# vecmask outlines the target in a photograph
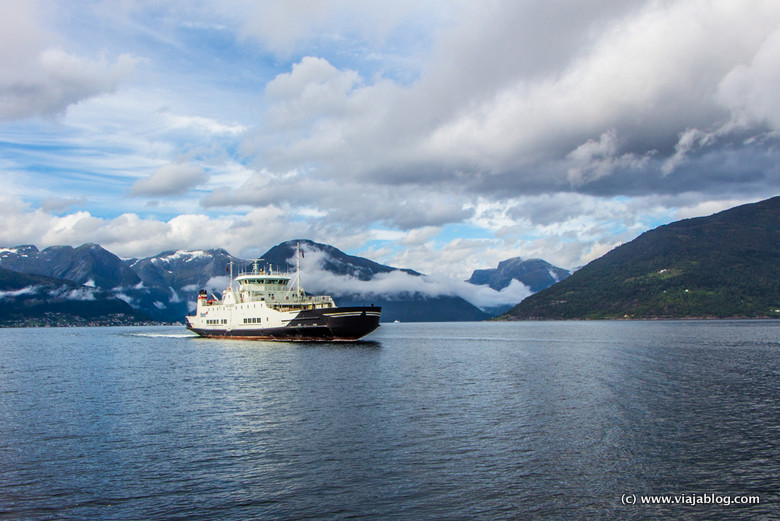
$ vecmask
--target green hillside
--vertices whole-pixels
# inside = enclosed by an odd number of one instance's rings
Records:
[[[678,221],[647,232],[590,263],[566,279],[541,292],[528,297],[501,318],[510,319],[676,318],[780,317],[780,196],[762,202],[740,206],[706,217]]]

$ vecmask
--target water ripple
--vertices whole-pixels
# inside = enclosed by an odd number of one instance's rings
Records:
[[[289,344],[194,339],[177,328],[0,329],[0,494],[0,519],[453,519],[771,519],[777,510],[780,481],[780,321],[692,321],[477,324],[387,324],[367,341],[354,344]],[[760,505],[633,506],[620,503],[622,495],[759,495]]]

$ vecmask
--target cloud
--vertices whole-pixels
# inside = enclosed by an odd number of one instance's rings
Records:
[[[312,228],[304,222],[291,222],[290,216],[276,207],[261,208],[239,216],[212,217],[196,214],[183,214],[164,221],[128,213],[110,219],[98,218],[86,211],[60,216],[51,215],[39,209],[31,211],[30,206],[14,198],[0,196],[0,219],[5,225],[0,231],[0,245],[35,244],[41,247],[66,244],[80,245],[89,242],[94,242],[122,257],[144,257],[171,249],[206,249],[220,247],[239,255],[259,249],[264,251],[270,245],[287,240],[291,236],[313,236]]]
[[[29,286],[16,290],[0,290],[0,300],[9,298],[13,298],[24,295],[28,295],[36,293],[40,290],[40,286]]]
[[[174,163],[162,167],[154,171],[150,176],[140,179],[134,183],[131,189],[131,195],[136,196],[161,196],[182,194],[191,188],[204,183],[209,178],[202,167],[191,165]]]
[[[742,63],[735,66],[718,84],[717,100],[730,110],[735,124],[742,125],[768,124],[775,130],[780,129],[780,99],[777,94],[777,88],[780,83],[780,28],[778,28],[763,41],[748,64]]]
[[[228,287],[230,280],[229,276],[217,276],[209,279],[203,287],[205,289],[210,293],[215,292],[220,293]]]
[[[114,292],[114,297],[125,302],[127,304],[133,307],[137,306],[136,302],[134,298],[124,293],[120,292],[116,292],[115,294]]]
[[[119,55],[113,63],[105,56],[95,60],[70,53],[58,46],[46,46],[46,38],[34,19],[34,2],[27,8],[23,7],[24,3],[15,3],[4,15],[0,30],[0,62],[3,67],[3,76],[0,80],[0,120],[12,120],[35,116],[52,116],[62,113],[67,107],[89,98],[115,91],[121,82],[132,74],[139,60],[128,53]],[[29,30],[30,36],[20,35]]]
[[[405,230],[426,226],[434,226],[468,219],[473,215],[464,198],[422,190],[414,186],[368,186],[359,182],[324,178],[293,172],[276,175],[266,170],[254,174],[243,184],[235,188],[224,187],[213,191],[201,200],[203,207],[228,207],[242,205],[253,207],[266,207],[277,204],[294,212],[307,213],[320,216],[323,221],[361,225],[379,222]]]
[[[609,130],[601,135],[598,141],[592,139],[581,145],[567,155],[566,159],[570,161],[571,165],[568,169],[568,178],[573,187],[577,187],[594,180],[608,176],[619,170],[626,170],[630,168],[642,168],[647,162],[648,157],[638,158],[633,154],[628,153],[619,155],[619,142],[615,130]]]
[[[67,300],[90,301],[96,301],[96,292],[94,288],[84,287],[63,291],[58,291],[50,292],[50,295],[55,298],[62,298]]]
[[[64,211],[73,206],[82,206],[88,202],[87,198],[82,196],[83,197],[70,197],[64,198],[52,197],[44,199],[41,203],[41,209],[45,212],[57,212]]]
[[[227,12],[239,26],[239,33],[242,38],[254,40],[278,56],[286,57],[306,46],[317,42],[326,43],[333,40],[338,41],[343,34],[348,34],[356,40],[382,42],[391,37],[399,22],[411,17],[424,16],[425,9],[430,7],[424,2],[413,2],[406,0],[383,0],[367,3],[359,0],[293,1],[276,1],[259,3],[249,0],[228,0],[216,3],[216,11],[223,15]]]
[[[72,288],[64,286],[53,288],[49,288],[42,286],[28,286],[18,290],[0,291],[0,300],[4,299],[15,298],[21,296],[29,296],[33,295],[39,298],[52,299],[58,299],[84,301],[96,301],[96,289],[88,287]]]
[[[429,275],[416,276],[399,270],[386,273],[379,273],[369,280],[363,280],[351,275],[339,275],[323,269],[327,255],[313,247],[309,247],[301,263],[301,276],[304,287],[309,293],[327,293],[335,297],[355,294],[364,296],[379,295],[389,298],[404,298],[409,295],[420,295],[432,297],[443,296],[458,296],[482,309],[502,305],[514,305],[531,294],[530,290],[520,282],[515,281],[499,292],[487,286],[479,286],[441,275]]]
[[[315,175],[319,182],[355,180],[367,185],[409,185],[428,192],[463,189],[491,197],[572,190],[599,195],[669,193],[692,189],[723,193],[738,189],[755,192],[738,171],[716,170],[706,185],[684,172],[672,181],[667,175],[682,163],[686,145],[677,140],[695,128],[708,134],[731,118],[726,86],[718,96],[719,83],[730,73],[736,77],[729,83],[757,84],[768,76],[755,72],[772,67],[773,31],[780,22],[780,8],[759,2],[737,8],[730,2],[685,1],[673,3],[634,2],[620,8],[615,2],[598,2],[592,13],[568,4],[559,8],[502,1],[479,13],[458,5],[458,23],[442,32],[422,79],[408,86],[356,74],[354,70],[337,68],[323,58],[305,57],[267,85],[269,127],[257,130],[243,147],[271,171],[289,171],[301,166],[299,180]],[[719,147],[692,158],[696,168],[715,162]],[[731,72],[746,61],[754,60],[751,72]],[[773,149],[734,149],[750,157]]]

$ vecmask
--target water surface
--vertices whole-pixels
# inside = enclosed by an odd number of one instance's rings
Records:
[[[780,321],[702,321],[630,322],[583,322],[388,324],[357,344],[305,344],[198,339],[177,327],[0,329],[0,518],[15,519],[777,519],[780,514]],[[759,505],[624,505],[627,496],[666,495],[680,498],[758,496]]]

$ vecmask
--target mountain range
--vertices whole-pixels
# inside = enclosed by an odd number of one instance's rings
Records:
[[[664,318],[780,317],[780,196],[759,202],[740,206],[705,217],[682,220],[653,229],[584,266],[566,279],[525,299],[502,318],[511,319]]]
[[[504,319],[670,318],[709,317],[780,317],[780,196],[756,203],[737,207],[710,216],[679,221],[653,229],[620,246],[571,274],[540,259],[511,258],[501,262],[496,268],[475,270],[468,281],[445,281],[411,270],[386,266],[362,257],[348,255],[333,247],[307,240],[292,240],[274,246],[263,255],[261,263],[283,271],[291,271],[297,245],[305,252],[302,271],[307,292],[333,295],[339,306],[373,304],[383,307],[383,321],[438,321],[483,320],[501,313]],[[152,257],[123,259],[94,243],[75,247],[68,246],[0,248],[0,299],[3,303],[0,325],[116,324],[149,321],[180,322],[192,308],[200,288],[219,294],[228,284],[231,264],[236,273],[249,269],[252,261],[232,256],[223,249],[163,252]],[[479,292],[489,292],[489,302],[475,298]]]
[[[9,270],[5,286],[0,280],[0,297],[8,301],[13,296],[15,309],[32,309],[26,302],[35,292],[22,290],[41,286],[40,280],[24,279],[21,274],[49,278],[49,287],[57,280],[64,289],[74,284],[107,303],[105,310],[123,307],[129,320],[181,321],[192,308],[198,291],[202,288],[218,293],[228,285],[230,264],[238,272],[249,268],[252,261],[235,257],[222,249],[187,251],[166,251],[152,257],[123,259],[95,244],[86,244],[78,247],[52,246],[41,250],[31,245],[0,249],[0,269]],[[484,320],[508,309],[512,305],[478,307],[460,296],[443,291],[431,291],[424,275],[413,270],[390,267],[361,257],[348,255],[331,246],[307,240],[293,240],[274,246],[262,256],[262,264],[273,266],[278,270],[293,270],[294,248],[298,245],[318,262],[310,266],[306,289],[334,295],[339,305],[359,305],[370,303],[383,307],[383,321],[443,321]],[[520,284],[540,288],[569,273],[539,260],[510,259],[499,265],[493,277],[486,275],[492,270],[479,270],[472,275],[471,284],[485,284],[496,290],[504,289],[515,278]],[[68,300],[58,299],[58,324],[65,319],[62,309],[68,308]],[[34,296],[36,302],[43,302],[44,293]],[[76,313],[74,320],[80,324],[82,317]],[[18,323],[17,313],[12,323]],[[12,281],[14,272],[20,274]]]

